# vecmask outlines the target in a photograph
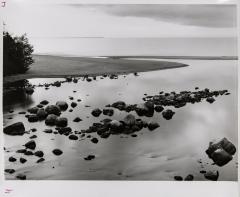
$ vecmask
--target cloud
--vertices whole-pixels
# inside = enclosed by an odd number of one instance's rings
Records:
[[[97,5],[69,4],[70,6],[77,7],[87,7],[90,9],[95,9],[103,12],[109,15],[124,17],[137,17],[148,18],[165,22],[173,23],[177,24],[193,26],[212,27],[236,27],[237,11],[237,6],[233,5],[215,4],[216,5],[208,4],[194,4],[190,5],[184,4],[147,4],[149,5],[141,4],[113,4]]]

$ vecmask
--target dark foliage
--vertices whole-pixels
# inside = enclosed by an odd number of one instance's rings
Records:
[[[19,37],[15,37],[11,36],[8,32],[4,32],[3,35],[3,75],[5,76],[14,74],[25,73],[29,68],[29,67],[34,61],[32,57],[33,50],[33,46],[29,44],[28,37],[27,39],[26,34],[25,34]]]

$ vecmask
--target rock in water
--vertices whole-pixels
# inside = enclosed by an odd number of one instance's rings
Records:
[[[15,170],[13,169],[5,169],[5,172],[11,174],[15,173]]]
[[[91,113],[94,117],[99,117],[101,115],[102,111],[101,110],[97,108],[98,109],[94,109]]]
[[[114,110],[112,109],[103,109],[103,114],[109,116],[113,116],[114,112]]]
[[[129,114],[124,118],[123,122],[127,125],[130,126],[136,125],[136,119],[134,115],[130,114]]]
[[[9,162],[15,162],[17,159],[13,157],[9,157]]]
[[[194,180],[194,176],[190,174],[186,176],[184,180],[187,181],[193,181]]]
[[[230,161],[232,160],[232,156],[234,155],[236,151],[236,147],[229,141],[225,138],[221,139],[221,140],[214,143],[212,142],[210,142],[208,149],[207,148],[206,153],[210,159],[211,158],[214,161],[216,165],[220,166],[224,166],[225,165]]]
[[[93,138],[91,139],[92,143],[96,143],[94,144],[98,143],[98,139],[97,138]]]
[[[32,141],[27,142],[24,146],[29,149],[34,150],[36,148],[36,144],[34,140],[30,140]]]
[[[37,113],[37,116],[39,120],[44,120],[47,116],[48,115],[44,109],[39,109]]]
[[[126,103],[122,101],[118,101],[114,103],[113,102],[112,107],[116,108],[120,110],[124,110],[126,106]]]
[[[20,159],[20,163],[22,163],[22,164],[28,161],[26,159],[21,157]]]
[[[162,112],[162,116],[167,120],[173,119],[172,118],[175,113],[176,112],[171,111],[173,110],[167,109],[169,110],[166,110]]]
[[[217,181],[219,176],[219,172],[217,171],[207,171],[204,175],[205,178],[209,180],[216,181]]]
[[[58,101],[57,103],[56,101],[56,106],[57,106],[63,111],[67,110],[68,106],[67,102],[63,101]]]
[[[49,102],[46,100],[44,100],[40,102],[40,104],[45,105],[47,105]]]
[[[72,121],[74,122],[78,122],[82,121],[82,119],[78,117],[77,117]]]
[[[30,95],[34,93],[34,89],[31,87],[26,87],[25,90],[26,94],[29,94]]]
[[[50,126],[54,126],[56,122],[57,116],[53,114],[49,114],[51,115],[48,115],[45,121],[45,124]]]
[[[174,179],[177,181],[182,181],[184,179],[180,176],[174,176]]]
[[[4,128],[3,131],[5,134],[14,136],[17,135],[23,135],[25,132],[25,128],[23,123],[22,122],[19,122],[15,123]]]
[[[39,109],[38,107],[31,107],[33,108],[29,108],[27,111],[32,114],[37,114],[37,113]]]
[[[69,138],[71,140],[78,140],[78,137],[75,135],[70,135]]]
[[[28,117],[28,121],[31,122],[37,122],[39,120],[37,115],[29,115]]]
[[[36,163],[39,163],[45,161],[45,159],[43,158],[41,158],[37,160]]]
[[[56,120],[56,126],[61,127],[66,127],[68,124],[68,119],[64,117],[58,117]]]
[[[161,126],[156,122],[151,121],[151,122],[148,123],[148,129],[151,131],[155,130],[157,128]]]
[[[43,151],[37,151],[33,154],[38,157],[43,157],[44,155]]]
[[[208,97],[206,100],[207,102],[212,103],[216,100],[212,97]]]
[[[49,114],[53,114],[59,116],[61,113],[60,108],[58,106],[54,105],[50,105],[46,107],[45,111]]]
[[[71,105],[72,108],[74,108],[78,105],[77,104],[76,102],[72,102]]]
[[[59,149],[55,149],[51,152],[54,152],[52,153],[58,156],[62,154],[63,152]]]
[[[23,174],[19,174],[15,177],[18,179],[22,180],[26,180],[26,175]]]

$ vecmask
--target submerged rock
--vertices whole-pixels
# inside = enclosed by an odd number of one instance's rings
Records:
[[[25,132],[25,128],[23,123],[22,122],[19,122],[15,123],[4,128],[3,131],[5,134],[14,136],[17,135],[23,135]]]
[[[56,107],[57,105],[60,109],[60,110],[64,111],[67,110],[68,106],[67,102],[63,101],[59,101],[57,102],[56,103]]]
[[[206,154],[207,154],[209,158],[211,158],[214,162],[216,164],[219,166],[223,166],[227,164],[228,162],[232,160],[232,156],[234,155],[236,151],[236,147],[229,141],[228,142],[227,138],[226,138],[221,139],[221,140],[214,143],[212,142],[209,143],[209,146],[207,150],[206,149]]]
[[[72,102],[71,105],[72,108],[74,108],[78,105],[77,104],[76,102]]]
[[[158,106],[154,106],[156,107],[154,108],[156,112],[161,112],[165,109],[160,105],[156,105]]]
[[[216,100],[212,97],[208,97],[206,100],[207,102],[212,103]]]
[[[17,159],[13,157],[9,157],[9,162],[15,162]]]
[[[184,179],[180,176],[174,176],[174,179],[177,181],[182,181]]]
[[[219,172],[217,171],[206,171],[208,172],[204,173],[204,177],[209,180],[213,181],[217,181],[219,176]]]
[[[49,102],[46,100],[44,100],[40,102],[40,104],[45,105],[47,105]]]
[[[96,143],[94,144],[98,143],[98,139],[97,138],[93,138],[91,139],[92,143]]]
[[[46,160],[43,158],[41,158],[37,160],[36,163],[40,163]]]
[[[51,129],[46,129],[42,132],[48,133],[52,133],[54,131]]]
[[[111,105],[111,106],[120,110],[124,110],[126,106],[126,103],[122,101],[118,101],[114,103]]]
[[[95,158],[95,155],[88,155],[88,156],[83,159],[85,160],[91,160]]]
[[[184,180],[187,181],[193,181],[194,180],[194,176],[190,174],[186,176]]]

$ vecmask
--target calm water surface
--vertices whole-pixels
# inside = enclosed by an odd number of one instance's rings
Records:
[[[10,136],[4,135],[6,151],[5,156],[5,168],[13,168],[17,172],[12,175],[6,175],[6,179],[14,179],[17,173],[26,173],[27,179],[38,180],[52,179],[76,180],[172,180],[175,175],[186,176],[193,173],[195,180],[205,180],[203,175],[198,171],[215,169],[220,172],[219,180],[232,181],[237,181],[237,170],[236,165],[238,152],[236,153],[233,160],[223,167],[214,166],[205,153],[210,141],[226,137],[237,146],[237,61],[174,60],[191,66],[188,67],[141,73],[137,77],[132,74],[127,75],[127,77],[121,76],[115,81],[108,78],[101,79],[98,77],[96,81],[88,82],[80,80],[77,84],[73,83],[64,83],[60,88],[52,87],[48,90],[38,86],[32,96],[28,96],[20,92],[12,92],[4,95],[4,126],[20,121],[24,122],[26,130],[37,127],[37,132],[31,133],[38,136],[35,140],[37,144],[36,150],[42,150],[45,154],[45,162],[36,164],[38,158],[34,156],[23,156],[28,160],[25,164],[11,163],[7,160],[11,155],[19,159],[22,154],[15,154],[16,150],[21,148],[29,139],[30,135],[18,136]],[[23,114],[19,116],[18,112],[25,111],[29,108],[37,105],[41,101],[46,99],[53,105],[59,100],[64,100],[70,104],[69,96],[73,96],[75,100],[82,99],[72,113],[66,111],[61,114],[68,118],[70,127],[74,130],[86,129],[93,123],[109,117],[102,114],[98,119],[91,115],[91,110],[97,107],[102,109],[106,105],[122,99],[129,104],[143,103],[144,92],[152,96],[162,91],[169,92],[174,91],[193,90],[196,86],[203,89],[219,90],[226,89],[232,94],[228,96],[219,96],[212,105],[204,101],[196,104],[188,104],[183,108],[173,109],[176,113],[170,121],[162,118],[161,113],[155,113],[152,118],[143,118],[147,120],[157,120],[161,127],[151,132],[146,128],[137,133],[138,137],[134,138],[130,136],[111,136],[107,139],[101,139],[95,134],[91,134],[99,139],[99,143],[93,144],[88,138],[80,141],[71,141],[65,136],[49,134],[42,132],[47,127],[44,122],[29,123]],[[60,79],[32,79],[28,81],[33,84],[40,84],[53,82]],[[127,113],[116,110],[112,119],[121,120]],[[60,157],[54,156],[51,151],[56,148],[60,148],[64,152]],[[97,158],[86,162],[83,158],[90,154],[94,154]],[[77,123],[71,121],[78,116],[84,121]],[[14,109],[14,113],[9,113],[9,109]],[[197,161],[202,159],[202,165]],[[73,93],[74,89],[78,92]]]

